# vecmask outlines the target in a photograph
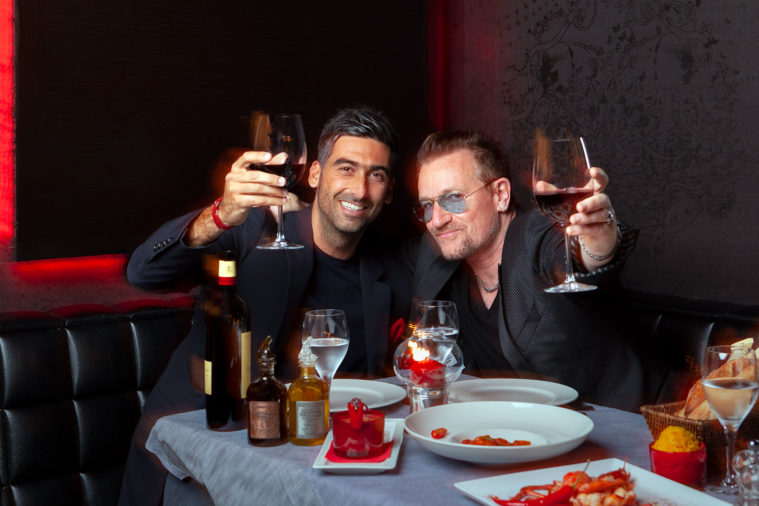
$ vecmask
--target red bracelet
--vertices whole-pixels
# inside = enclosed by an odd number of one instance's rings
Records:
[[[215,224],[218,228],[225,231],[232,228],[232,226],[225,225],[219,216],[218,213],[222,197],[220,197],[214,202],[213,207],[212,216]]]

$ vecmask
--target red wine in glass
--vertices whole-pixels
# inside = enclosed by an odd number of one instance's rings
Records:
[[[260,111],[256,111],[249,117],[249,130],[250,148],[255,151],[264,151],[270,153],[274,160],[285,160],[284,162],[268,164],[257,164],[251,168],[282,176],[286,179],[286,188],[291,189],[296,183],[305,169],[307,148],[301,117],[296,114],[270,114]],[[257,245],[257,249],[282,250],[303,248],[303,245],[288,241],[283,231],[283,212],[281,205],[276,207],[277,217],[277,231],[274,239]]]
[[[593,187],[590,176],[590,163],[583,139],[564,131],[551,136],[538,129],[535,135],[532,187],[535,200],[542,213],[564,228],[565,258],[565,280],[559,284],[544,289],[550,293],[568,293],[592,290],[598,287],[576,281],[573,269],[572,249],[570,245],[571,239],[566,232],[570,216],[575,213],[577,204],[593,194]]]
[[[249,167],[252,170],[258,170],[284,177],[286,181],[286,189],[292,189],[305,169],[305,163],[294,163],[286,162],[282,164],[272,164],[268,165],[264,164],[254,164]]]
[[[560,189],[545,191],[535,191],[534,196],[538,206],[543,213],[562,226],[567,225],[570,216],[575,212],[576,206],[579,202],[593,195],[593,189],[577,188],[562,188]]]

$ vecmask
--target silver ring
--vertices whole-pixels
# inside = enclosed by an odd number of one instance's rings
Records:
[[[606,211],[608,212],[607,218],[605,223],[608,224],[609,224],[615,221],[616,219],[614,212],[610,209]]]

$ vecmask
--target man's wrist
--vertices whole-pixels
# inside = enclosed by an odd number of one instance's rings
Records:
[[[225,224],[219,216],[219,209],[223,197],[219,197],[213,204],[212,212],[212,216],[214,223],[219,229],[223,231],[230,230],[234,226],[229,226]]]
[[[602,255],[598,255],[590,251],[582,238],[582,236],[578,236],[578,242],[583,252],[590,258],[596,261],[600,262],[605,261],[614,256],[619,248],[621,241],[622,232],[617,225],[617,238],[613,248],[608,254]]]

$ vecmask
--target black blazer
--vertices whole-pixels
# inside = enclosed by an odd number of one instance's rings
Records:
[[[257,250],[255,246],[262,231],[274,225],[262,209],[252,209],[244,223],[222,234],[213,244],[200,248],[188,248],[180,241],[189,224],[201,211],[193,212],[164,224],[132,254],[127,267],[127,278],[135,285],[154,291],[188,289],[203,281],[203,259],[205,254],[217,254],[228,249],[237,250],[237,291],[246,302],[251,313],[252,333],[252,351],[256,351],[266,335],[272,335],[280,369],[280,379],[287,380],[296,367],[286,359],[288,330],[301,324],[300,304],[307,289],[314,262],[313,237],[311,226],[311,207],[302,211],[285,214],[284,227],[287,238],[306,246],[300,250],[277,251]],[[203,409],[205,397],[200,384],[193,385],[192,378],[201,378],[205,346],[203,313],[197,309],[190,332],[174,352],[165,370],[147,399],[130,447],[119,504],[123,506],[160,504],[166,472],[154,456],[145,450],[144,445],[152,426],[159,417],[176,412]],[[390,329],[397,319],[406,317],[410,304],[411,280],[410,271],[393,256],[384,252],[382,242],[375,242],[369,233],[365,233],[358,250],[361,293],[357,295],[363,300],[368,373],[371,377],[389,374],[386,368],[393,350],[389,349]],[[252,360],[253,374],[257,365]]]
[[[633,336],[628,335],[624,311],[617,299],[618,277],[626,258],[634,245],[636,234],[623,226],[620,246],[613,262],[594,272],[578,274],[577,278],[600,287],[596,290],[579,294],[548,294],[542,289],[555,283],[563,276],[564,250],[563,234],[553,226],[551,221],[536,211],[520,213],[511,223],[505,238],[499,273],[500,289],[498,303],[498,335],[502,351],[516,373],[525,377],[540,377],[561,382],[577,389],[585,399],[625,409],[637,409],[642,403],[654,398],[662,380],[662,373],[656,368],[650,370]],[[437,298],[448,282],[461,283],[466,278],[459,272],[459,262],[446,261],[440,256],[432,238],[426,234],[409,256],[415,263],[413,283],[414,297],[420,299]]]
[[[282,251],[258,250],[255,246],[262,231],[272,225],[265,212],[260,209],[253,209],[243,224],[223,233],[213,244],[198,248],[189,248],[182,243],[181,238],[190,222],[198,215],[197,211],[171,221],[161,227],[133,253],[128,263],[127,274],[129,281],[142,288],[154,290],[167,290],[199,283],[203,277],[203,256],[231,249],[237,252],[237,292],[245,301],[251,313],[251,349],[255,352],[267,334],[274,337],[273,348],[278,358],[278,372],[283,381],[289,381],[297,372],[293,356],[300,347],[300,339],[296,344],[288,343],[288,335],[294,326],[299,328],[302,316],[301,303],[306,292],[314,263],[313,235],[311,227],[311,206],[301,211],[285,214],[285,232],[288,239],[304,245],[302,249]],[[389,327],[399,318],[405,318],[410,304],[410,272],[397,258],[385,252],[369,233],[364,235],[358,250],[361,291],[358,295],[363,299],[368,376],[387,375],[386,362],[389,353]],[[190,333],[178,348],[155,388],[161,394],[172,400],[196,398],[194,409],[202,408],[202,397],[190,383],[194,358],[204,356],[204,324],[202,311],[197,310]],[[255,359],[251,363],[255,375]]]

